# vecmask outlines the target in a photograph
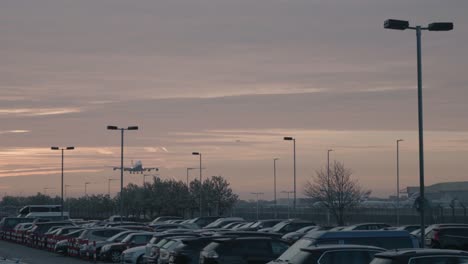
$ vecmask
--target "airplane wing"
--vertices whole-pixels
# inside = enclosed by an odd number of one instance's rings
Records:
[[[145,168],[142,170],[148,172],[153,171],[159,171],[159,168],[153,168],[155,167],[151,168]]]
[[[124,169],[123,167],[124,171],[130,171],[133,169],[129,167],[124,167]],[[113,170],[119,170],[122,168],[120,167],[113,167]]]

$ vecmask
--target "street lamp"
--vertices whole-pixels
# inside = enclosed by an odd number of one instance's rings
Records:
[[[189,171],[192,170],[198,169],[200,168],[191,167],[190,168],[186,168],[187,173],[186,176],[186,182],[188,188],[189,186]],[[201,168],[204,169],[206,168]]]
[[[86,182],[84,183],[85,191],[85,197],[87,197],[87,185],[91,184],[91,182]]]
[[[110,198],[110,185],[111,181],[117,181],[120,179],[109,178],[108,181],[108,195]]]
[[[287,205],[288,211],[287,209],[288,218],[289,220],[290,216],[290,194],[295,192],[293,191],[281,191],[281,193],[286,193],[287,195],[288,207]]]
[[[277,183],[276,178],[276,161],[280,159],[278,158],[273,158],[273,167],[274,185],[274,208],[275,220],[277,217],[277,191],[276,187]]]
[[[192,155],[199,156],[199,168],[200,186],[200,196],[199,203],[200,217],[202,217],[202,189],[203,185],[202,180],[202,153],[198,152],[192,152]]]
[[[335,198],[331,196],[330,187],[330,152],[334,151],[332,149],[328,149],[327,152],[327,195],[329,199],[330,200]],[[329,226],[330,224],[330,208],[327,213],[327,222]]]
[[[257,206],[256,210],[257,220],[259,220],[259,196],[265,194],[261,192],[252,192],[251,194],[257,195],[256,196],[256,205],[257,203],[256,208]]]
[[[292,137],[284,137],[284,140],[287,141],[293,141],[293,142],[294,166],[293,184],[293,190],[294,194],[293,203],[293,212],[295,215],[296,209],[296,139]]]
[[[61,148],[54,146],[50,148],[52,149],[50,150],[61,150],[61,217],[63,220],[64,206],[64,150],[72,150],[76,149],[72,146],[64,148]]]
[[[453,30],[453,23],[447,22],[430,23],[426,28],[419,25],[411,28],[408,21],[391,19],[389,19],[384,22],[384,28],[389,29],[400,30],[411,29],[416,31],[417,49],[417,69],[418,91],[418,121],[419,143],[419,160],[420,182],[420,191],[419,204],[421,231],[421,246],[424,247],[425,241],[425,217],[424,213],[425,209],[424,184],[424,168],[423,125],[423,112],[422,89],[422,66],[421,43],[421,34],[422,30],[435,31],[448,31]]]
[[[123,213],[124,215],[123,208],[123,186],[124,180],[123,182],[124,167],[123,163],[124,151],[124,131],[127,130],[138,130],[138,126],[130,126],[126,128],[120,128],[116,126],[107,126],[108,131],[109,130],[120,130],[121,132],[121,165],[120,169],[121,173],[120,186],[120,217],[122,223]]]
[[[397,201],[396,206],[396,218],[397,226],[399,226],[400,218],[399,212],[399,208],[400,196],[399,198],[400,193],[399,176],[399,143],[405,140],[401,139],[398,139],[397,141],[396,139],[397,147],[397,168],[397,178],[396,185],[397,183],[396,196]]]

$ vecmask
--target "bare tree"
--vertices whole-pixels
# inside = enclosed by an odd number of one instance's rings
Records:
[[[330,165],[329,174],[326,166],[316,171],[316,175],[312,179],[312,181],[308,181],[304,189],[304,194],[316,202],[318,202],[328,209],[330,213],[334,216],[338,225],[344,225],[344,220],[345,212],[357,206],[364,198],[369,196],[371,192],[370,190],[364,190],[359,184],[357,180],[352,179],[352,171],[344,166],[341,162],[336,161]]]

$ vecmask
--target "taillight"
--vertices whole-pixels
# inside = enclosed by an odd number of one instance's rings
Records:
[[[438,241],[439,241],[440,237],[440,233],[439,235],[440,232],[438,230],[434,230],[433,233],[434,233],[433,236],[433,240]]]

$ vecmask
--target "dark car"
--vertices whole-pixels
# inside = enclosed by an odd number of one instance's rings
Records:
[[[316,231],[330,230],[330,227],[314,226],[306,226],[294,232],[291,232],[286,234],[282,236],[282,239],[287,241],[291,243],[295,242],[301,238],[306,234],[309,232]]]
[[[449,223],[444,223],[446,224],[436,224],[430,225],[425,228],[425,236],[426,238],[428,233],[429,234],[432,230],[436,228],[447,227],[468,227],[468,224]],[[417,229],[410,233],[420,239],[420,229]]]
[[[436,227],[429,232],[426,236],[425,243],[427,247],[432,248],[447,249],[451,249],[468,250],[468,227]]]
[[[187,224],[195,224],[199,227],[202,228],[219,219],[221,217],[217,216],[206,216],[202,217],[199,217],[186,221]]]
[[[279,223],[267,230],[267,232],[280,233],[284,235],[284,234],[296,231],[304,227],[309,226],[313,226],[317,225],[313,222],[305,220],[294,219],[292,220],[286,220]],[[263,231],[261,228],[259,231]]]
[[[459,264],[468,263],[468,252],[452,250],[428,249],[407,249],[405,250],[401,250],[389,251],[381,253],[375,254],[374,258],[369,264]]]
[[[318,246],[327,244],[360,245],[374,246],[387,249],[406,248],[415,248],[419,247],[419,243],[415,237],[405,231],[317,231],[315,232],[307,233],[304,237],[300,239],[295,243],[284,253],[278,259],[284,262],[288,262],[304,248],[311,246]]]
[[[281,222],[285,220],[281,219],[267,219],[265,220],[261,220],[257,221],[251,225],[244,227],[239,228],[236,230],[243,231],[256,231],[264,228],[268,228],[272,227]]]
[[[154,264],[158,263],[160,255],[161,250],[163,250],[167,249],[177,242],[176,239],[188,238],[193,237],[194,234],[189,235],[183,234],[184,235],[176,236],[171,236],[163,238],[161,238],[157,243],[155,238],[153,236],[153,239],[147,244],[144,258],[147,264]],[[153,241],[155,242],[150,242]]]
[[[386,250],[378,247],[354,245],[325,245],[317,247],[315,246],[302,248],[293,256],[290,259],[287,263],[294,264],[334,264],[338,263],[355,264],[368,264],[373,258],[376,253],[384,252]],[[283,260],[276,260],[269,263],[272,264],[283,263]]]
[[[120,262],[121,258],[121,253],[126,249],[147,244],[149,240],[153,237],[154,233],[131,233],[124,239],[121,242],[109,244],[102,246],[99,256],[100,260],[107,260],[115,263]]]
[[[128,236],[130,234],[135,233],[138,231],[130,230],[126,230],[128,231],[123,231],[113,236],[108,238],[105,240],[97,241],[95,247],[96,254],[98,254],[99,255],[102,248],[105,245],[116,243],[118,243],[120,242]]]
[[[80,230],[75,230],[66,234],[61,237],[62,239],[58,241],[55,243],[54,248],[54,252],[64,254],[66,255],[68,252],[68,248],[70,244],[68,239],[73,238],[77,238],[86,230],[84,229],[78,229]]]
[[[280,239],[281,238],[281,234],[275,233],[262,232],[248,231],[220,231],[213,234],[215,236],[226,236],[245,237],[267,237]]]
[[[282,240],[263,237],[240,237],[238,238],[224,238],[215,240],[208,245],[201,251],[199,263],[202,264],[227,264],[234,263],[238,264],[259,263],[257,264],[266,263],[275,259],[290,247],[288,243]]]
[[[363,224],[358,224],[345,227],[342,229],[343,231],[362,230],[379,230],[384,228],[391,227],[390,225],[382,223],[361,223]]]
[[[180,244],[169,252],[168,263],[173,264],[195,264],[199,263],[200,251],[210,243],[214,240],[220,238],[219,236],[211,237],[205,237],[185,238],[179,239]]]

